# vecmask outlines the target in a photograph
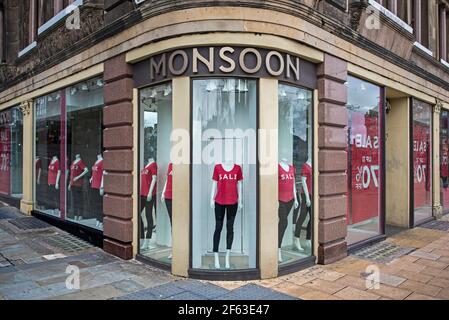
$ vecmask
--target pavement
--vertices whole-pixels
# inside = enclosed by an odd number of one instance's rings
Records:
[[[318,265],[296,273],[274,279],[253,281],[200,281],[176,277],[167,272],[149,266],[135,260],[124,261],[33,217],[24,216],[16,209],[0,204],[0,300],[104,300],[108,299],[121,300],[326,300],[420,300],[449,299],[449,216],[415,229],[402,231],[391,236],[385,241],[363,249],[334,264],[324,266]],[[79,272],[79,278],[74,278],[74,270]],[[72,286],[79,279],[79,289]]]

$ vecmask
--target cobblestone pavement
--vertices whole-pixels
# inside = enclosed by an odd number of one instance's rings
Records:
[[[22,216],[16,209],[3,206],[0,210],[0,299],[80,299],[153,300],[157,299],[174,300],[242,300],[246,299],[263,300],[286,300],[301,299],[306,300],[365,299],[379,300],[392,299],[396,300],[411,299],[449,299],[449,216],[444,217],[441,222],[395,234],[386,241],[357,252],[341,261],[327,266],[315,266],[294,274],[268,280],[237,282],[214,282],[190,280],[175,277],[166,272],[148,266],[136,261],[124,261],[110,255],[54,227],[40,223],[35,218]],[[78,267],[80,271],[80,289],[69,289],[66,285],[68,265]],[[375,266],[380,272],[380,285],[371,289],[367,280]],[[73,242],[73,247],[66,244]]]

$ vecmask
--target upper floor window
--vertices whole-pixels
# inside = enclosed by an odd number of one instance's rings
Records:
[[[5,28],[5,18],[3,6],[0,2],[0,63],[4,62],[5,58],[5,40],[6,42],[5,35],[6,35]]]

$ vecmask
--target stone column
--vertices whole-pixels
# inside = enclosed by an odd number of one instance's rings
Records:
[[[104,202],[104,250],[123,259],[131,259],[133,255],[132,245],[133,239],[133,202],[132,198],[133,188],[133,147],[138,145],[134,143],[133,130],[133,109],[132,104],[133,90],[132,67],[126,63],[124,53],[105,62],[104,69],[104,101],[105,105],[103,118],[104,124],[104,169],[107,173],[104,178],[104,187],[105,191]]]
[[[319,173],[318,180],[319,203],[318,224],[318,264],[328,264],[344,258],[347,254],[347,247],[346,238],[347,232],[346,217],[347,199],[346,195],[347,189],[347,149],[348,145],[347,130],[348,119],[346,106],[347,100],[347,88],[344,84],[347,80],[347,62],[326,53],[324,61],[318,68],[318,97],[319,101],[318,114],[318,121],[319,125],[318,132],[318,169]]]
[[[34,131],[33,133],[34,122],[33,101],[29,100],[21,103],[20,107],[23,115],[23,169],[22,173],[23,185],[23,194],[20,206],[20,211],[25,214],[30,215],[33,208],[33,203],[34,167]]]
[[[433,215],[437,218],[442,218],[443,209],[441,204],[440,185],[440,115],[442,106],[442,102],[438,102],[433,109],[433,135],[432,137],[433,141],[432,145],[433,151],[432,153],[433,157],[433,168],[432,172],[433,188]]]

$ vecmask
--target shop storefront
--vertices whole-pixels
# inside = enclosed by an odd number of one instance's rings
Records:
[[[35,117],[34,186],[35,199],[34,214],[46,219],[55,220],[73,229],[82,229],[92,233],[92,242],[101,243],[101,235],[103,227],[103,157],[102,136],[103,82],[101,78],[96,77],[35,99],[34,106]]]
[[[22,187],[23,151],[23,116],[19,107],[14,107],[7,110],[0,112],[0,200],[4,201],[17,207],[19,207],[22,196]]]
[[[449,153],[449,111],[445,110],[442,110],[440,116],[440,198],[441,204],[443,208],[443,213],[449,213]]]
[[[316,88],[316,65],[290,54],[260,48],[230,47],[207,47],[203,46],[165,52],[151,57],[134,65],[134,84],[139,90],[139,191],[138,218],[139,258],[162,267],[171,268],[173,250],[190,251],[189,276],[204,278],[260,278],[259,269],[260,254],[264,249],[258,241],[260,235],[260,206],[273,205],[260,199],[258,191],[262,175],[276,175],[278,197],[275,205],[277,209],[271,213],[278,223],[272,227],[277,229],[277,236],[272,244],[278,248],[273,263],[289,267],[313,260],[313,205],[314,201],[313,182],[313,93]],[[190,226],[184,225],[190,232],[190,241],[182,244],[183,248],[173,248],[172,227],[179,216],[173,203],[178,196],[172,187],[176,178],[173,167],[181,164],[188,165],[190,173]],[[276,84],[277,104],[272,106],[277,112],[278,121],[274,126],[280,130],[268,133],[259,127],[260,109],[260,78],[272,79]],[[182,106],[190,109],[190,131],[175,127],[173,119],[174,112],[173,99],[179,94],[172,81],[178,77],[190,77],[190,106]],[[259,151],[261,142],[275,138],[278,150],[270,150],[276,154],[263,155]],[[260,164],[274,156],[277,161],[276,172],[265,172]],[[189,150],[182,150],[183,141],[175,137],[186,137]]]

